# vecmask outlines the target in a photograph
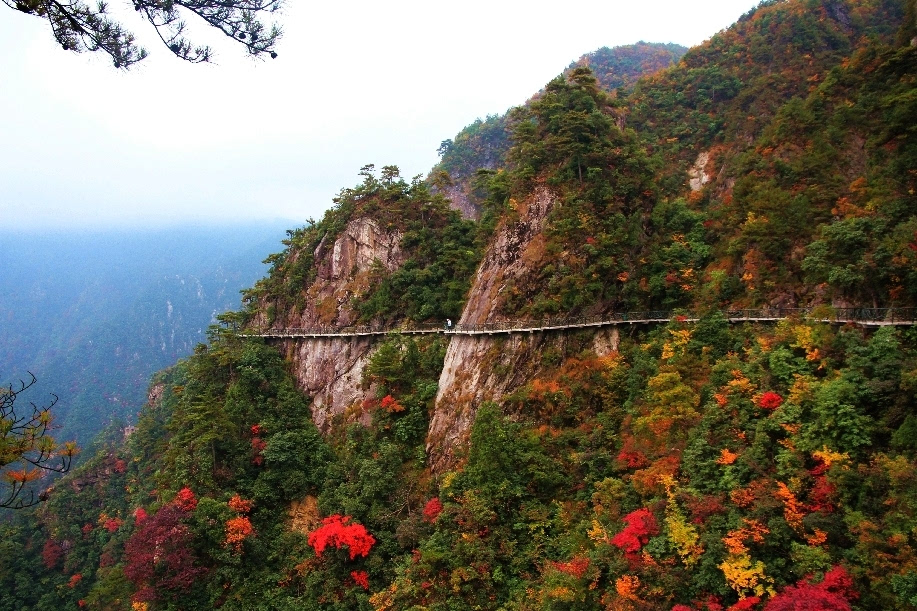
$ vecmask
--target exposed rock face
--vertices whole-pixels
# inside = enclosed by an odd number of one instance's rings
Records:
[[[368,289],[374,267],[379,266],[389,271],[397,269],[403,262],[400,231],[384,231],[373,219],[362,217],[351,220],[334,242],[323,240],[312,254],[316,260],[317,277],[306,291],[306,304],[301,310],[292,312],[274,322],[273,327],[316,328],[326,326],[346,326],[354,323],[358,316],[350,301]],[[348,419],[361,419],[360,404],[373,390],[362,388],[361,379],[374,343],[371,339],[345,338],[320,338],[285,342],[286,354],[293,364],[293,373],[301,389],[314,399],[311,406],[314,422],[326,433],[336,417],[344,416]]]
[[[467,302],[460,321],[463,324],[479,324],[498,320],[509,289],[518,283],[523,283],[544,255],[544,242],[543,231],[547,217],[558,200],[548,189],[539,188],[532,196],[521,202],[514,202],[516,214],[509,217],[502,222],[474,278]]]
[[[699,191],[709,182],[711,178],[707,171],[707,166],[710,160],[710,152],[701,152],[694,164],[688,171],[689,179],[689,186],[692,191]]]
[[[373,395],[372,388],[364,388],[362,384],[363,371],[367,364],[375,342],[370,338],[316,338],[285,342],[287,357],[292,362],[294,375],[301,390],[312,398],[311,408],[313,420],[321,431],[328,432],[334,420],[341,417],[348,421],[363,419],[362,402]]]
[[[480,211],[476,205],[472,202],[468,195],[467,189],[469,188],[465,181],[463,183],[450,186],[442,191],[443,195],[449,200],[450,207],[460,212],[465,219],[478,219],[480,216]]]
[[[479,406],[486,401],[500,401],[503,397],[525,385],[543,371],[542,354],[549,352],[566,354],[568,345],[580,346],[583,339],[570,332],[540,333],[487,336],[457,336],[452,339],[448,348],[427,440],[427,447],[433,471],[441,471],[455,465],[457,451],[464,447]],[[591,336],[593,350],[601,357],[618,349],[618,329],[612,328],[600,331],[588,330],[580,333]]]
[[[498,401],[530,380],[542,369],[541,356],[548,347],[562,354],[573,335],[564,333],[535,333],[491,336],[454,336],[448,346],[427,441],[432,467],[435,471],[441,471],[455,464],[456,450],[464,446],[479,405],[487,401]],[[558,201],[548,189],[539,189],[527,200],[516,204],[517,215],[501,224],[488,251],[477,272],[460,323],[465,324],[479,324],[499,320],[506,293],[514,284],[523,282],[543,255],[543,230],[548,215]],[[592,346],[601,356],[617,348],[617,330],[607,330],[595,334]]]
[[[319,526],[321,525],[321,518],[319,510],[317,497],[309,495],[305,497],[302,501],[292,501],[289,513],[291,521],[290,526],[291,530],[307,536]]]
[[[333,243],[323,240],[317,247],[313,255],[317,265],[317,277],[306,292],[306,305],[289,327],[314,328],[324,326],[345,326],[353,323],[357,317],[350,303],[351,298],[366,291],[369,286],[372,269],[377,265],[389,271],[395,270],[403,263],[400,245],[402,236],[398,231],[387,232],[380,228],[377,222],[368,218],[362,217],[351,220]]]

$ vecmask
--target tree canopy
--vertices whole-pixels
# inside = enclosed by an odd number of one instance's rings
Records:
[[[277,11],[281,5],[280,0],[132,0],[133,7],[140,17],[151,24],[164,45],[178,58],[194,63],[210,62],[213,54],[209,46],[196,44],[187,37],[185,17],[190,14],[195,15],[246,47],[249,54],[256,56],[266,54],[276,58],[275,44],[281,35],[279,26],[273,23],[266,25],[262,18]],[[103,52],[111,57],[116,68],[127,68],[147,57],[148,51],[138,44],[133,33],[119,19],[110,13],[108,4],[103,0],[93,4],[75,0],[1,0],[11,8],[47,20],[57,42],[66,50],[76,52]]]

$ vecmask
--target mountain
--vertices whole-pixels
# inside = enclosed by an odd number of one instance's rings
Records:
[[[506,117],[510,145],[474,174],[476,220],[460,215],[440,173],[408,183],[393,166],[362,168],[360,185],[342,191],[323,220],[288,233],[284,251],[268,258],[270,269],[194,354],[155,376],[136,429],[127,441],[105,438],[84,466],[55,485],[46,504],[5,524],[0,559],[0,609],[82,607],[120,609],[661,609],[675,611],[914,609],[917,605],[917,412],[917,332],[914,327],[915,150],[917,51],[914,1],[783,0],[764,3],[671,66],[611,95],[587,65],[576,65]],[[448,317],[459,322],[455,334],[405,333],[438,329]],[[859,306],[860,324],[843,322],[847,306]]]
[[[484,196],[479,171],[491,171],[506,165],[506,155],[511,145],[509,115],[489,115],[485,120],[479,119],[462,130],[455,138],[443,141],[439,149],[441,160],[430,173],[430,183],[449,198],[452,206],[459,210],[467,218],[478,218],[481,213],[481,201]],[[605,47],[583,56],[567,68],[566,74],[578,66],[588,66],[594,71],[602,88],[616,95],[619,89],[623,92],[630,90],[638,78],[652,74],[676,64],[687,51],[685,47],[671,43],[667,44],[639,42],[635,44],[610,48]],[[536,94],[529,103],[540,95]]]

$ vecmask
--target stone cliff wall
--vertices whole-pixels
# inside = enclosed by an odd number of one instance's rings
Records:
[[[400,231],[384,231],[375,220],[364,217],[352,219],[334,241],[325,238],[312,253],[294,253],[294,256],[313,256],[316,263],[316,278],[307,289],[304,308],[279,315],[272,326],[276,328],[290,327],[309,328],[351,325],[357,320],[358,314],[352,306],[352,299],[368,290],[374,267],[380,265],[389,272],[397,269],[403,262]],[[293,365],[293,373],[301,390],[312,398],[311,408],[314,421],[322,431],[327,432],[333,421],[342,417],[348,421],[365,419],[360,406],[364,400],[372,395],[372,389],[362,387],[361,380],[374,345],[373,339],[351,338],[323,338],[284,341],[284,352]]]
[[[369,360],[375,341],[371,338],[321,338],[313,339],[285,340],[284,345],[285,354],[293,366],[293,373],[301,390],[312,398],[311,408],[313,420],[322,432],[327,433],[336,420],[368,422],[361,406],[364,400],[373,396],[373,389],[362,385],[363,372]]]
[[[457,450],[464,446],[478,408],[484,401],[498,401],[536,376],[541,369],[541,355],[549,347],[561,354],[565,354],[572,335],[562,333],[534,333],[496,336],[454,336],[448,346],[427,440],[427,447],[434,471],[442,471],[455,463]],[[526,280],[544,256],[543,231],[547,217],[558,201],[549,190],[541,188],[524,201],[514,203],[515,213],[501,223],[476,274],[460,322],[464,324],[479,324],[499,320],[508,292]],[[617,348],[617,329],[591,332],[593,349],[601,356]]]
[[[618,348],[618,332],[616,328],[598,330],[585,330],[577,334],[566,332],[548,332],[490,336],[457,336],[452,338],[448,347],[427,439],[427,447],[433,471],[442,471],[454,465],[459,452],[465,445],[478,408],[486,401],[499,402],[502,398],[528,383],[543,371],[542,355],[546,353],[567,354],[572,347],[581,348],[585,339],[598,356],[604,356]]]

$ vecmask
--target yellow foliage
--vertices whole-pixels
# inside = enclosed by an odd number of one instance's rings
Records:
[[[718,566],[723,572],[728,585],[739,594],[740,599],[750,595],[762,596],[766,593],[772,593],[773,589],[770,585],[773,581],[765,576],[765,565],[760,560],[753,563],[746,552],[738,554],[730,554],[728,558]]]
[[[661,358],[663,360],[667,360],[673,358],[675,354],[674,350],[672,346],[669,342],[665,342],[662,349]]]
[[[382,590],[370,596],[369,601],[375,611],[388,611],[395,608],[395,595],[397,591],[397,582],[395,582],[386,590]]]
[[[806,325],[795,325],[791,330],[795,338],[795,342],[791,344],[792,347],[801,348],[809,352],[814,346],[812,334],[812,328]]]
[[[547,596],[554,599],[567,602],[572,602],[574,599],[574,592],[569,587],[563,586],[558,586],[547,591]]]
[[[795,337],[795,342],[790,345],[793,347],[805,349],[806,355],[806,359],[810,361],[816,361],[820,359],[821,355],[815,344],[813,336],[813,328],[806,325],[795,325],[792,330]]]
[[[148,607],[148,602],[140,602],[134,601],[136,602],[132,602],[131,609],[133,611],[147,611]]]
[[[450,488],[455,478],[459,473],[455,471],[451,471],[446,473],[443,479],[441,487],[444,490]]]
[[[732,373],[734,379],[728,382],[727,386],[730,391],[750,396],[755,392],[756,388],[754,384],[739,370],[733,370]]]
[[[665,522],[669,536],[686,566],[690,566],[697,562],[704,550],[699,541],[699,535],[695,527],[688,523],[675,498],[677,488],[673,477],[669,475],[660,476],[660,482],[665,486],[667,498]]]
[[[679,347],[683,347],[687,345],[690,340],[691,336],[691,332],[689,329],[675,330],[670,329],[669,332],[673,337],[673,342],[675,346]]]
[[[812,453],[813,458],[819,460],[829,467],[836,462],[840,462],[849,460],[849,453],[839,453],[831,451],[827,446],[823,446],[823,449]]]
[[[788,402],[797,405],[802,405],[804,401],[812,398],[811,378],[798,374],[794,374],[794,384],[789,388]]]
[[[592,521],[592,527],[586,532],[591,541],[599,542],[608,542],[609,540],[606,529],[594,518]]]
[[[664,361],[672,358],[677,354],[684,354],[687,345],[691,337],[691,330],[687,329],[675,330],[670,329],[669,332],[672,337],[671,342],[667,341],[663,345],[661,357]]]
[[[914,479],[915,475],[915,471],[914,464],[904,456],[899,456],[891,458],[884,454],[881,454],[876,457],[876,462],[886,471],[893,486],[900,486],[908,483]]]

